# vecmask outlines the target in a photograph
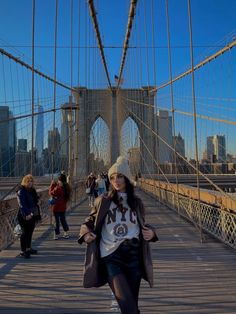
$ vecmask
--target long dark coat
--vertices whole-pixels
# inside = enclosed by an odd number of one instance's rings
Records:
[[[91,211],[90,215],[86,218],[85,222],[81,225],[79,237],[78,241],[80,244],[84,242],[83,238],[85,234],[91,231],[97,235],[96,239],[92,242],[87,245],[84,267],[83,287],[87,288],[104,286],[107,282],[107,279],[105,271],[101,262],[99,245],[101,236],[101,232],[103,223],[108,210],[109,210],[111,202],[109,195],[105,196],[104,195],[99,197],[95,200],[95,204]],[[140,239],[142,248],[142,252],[143,266],[143,273],[142,278],[149,282],[150,287],[154,286],[153,285],[153,270],[150,246],[149,247],[149,242],[144,240],[140,231]],[[137,215],[138,221],[141,229],[144,225],[153,230],[155,235],[151,241],[154,242],[158,240],[155,230],[152,226],[145,224],[145,213],[142,201],[138,198],[135,199],[135,208]]]

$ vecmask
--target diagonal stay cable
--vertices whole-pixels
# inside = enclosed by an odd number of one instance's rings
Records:
[[[176,113],[183,114],[181,115],[194,116],[194,115],[197,117],[195,118],[205,119],[207,120],[220,122],[222,123],[236,125],[236,121],[222,119],[208,116],[200,114],[189,112],[182,111],[175,108],[174,111]],[[121,97],[128,101],[139,105],[141,104],[141,105],[149,107],[156,107],[153,105],[149,104],[139,101],[137,101],[123,96]],[[165,110],[171,113],[173,112],[173,110],[166,107],[162,107],[158,106],[157,109],[160,109]]]
[[[155,89],[150,90],[150,92],[154,92],[159,90],[167,86],[188,75],[194,71],[197,70],[206,64],[212,61],[218,57],[222,55],[226,52],[230,50],[236,46],[236,40],[234,40],[228,44],[224,47],[215,53],[210,56],[206,58],[202,61],[196,65],[178,76],[167,82],[159,86],[154,88]]]
[[[24,67],[32,71],[40,76],[45,78],[50,81],[53,82],[55,81],[57,85],[58,85],[66,89],[71,90],[76,93],[78,93],[78,90],[74,89],[75,88],[71,89],[71,87],[57,80],[55,80],[51,77],[48,75],[47,75],[40,71],[35,68],[33,70],[32,66],[25,62],[14,56],[8,52],[1,48],[0,47],[0,52],[1,54],[6,56],[10,59],[16,61],[14,62],[18,63]]]
[[[148,129],[149,129],[151,133],[153,133],[155,137],[159,138],[167,147],[173,151],[173,147],[166,142],[163,138],[143,121],[133,112],[128,108],[127,107],[127,112],[128,112],[132,115],[141,123]],[[224,195],[229,199],[234,202],[235,202],[235,199],[229,195],[224,191],[217,185],[211,180],[203,173],[200,171],[199,170],[199,174],[214,187],[215,187],[216,190],[220,192]],[[196,167],[192,164],[183,156],[178,152],[176,150],[176,154],[183,160],[192,168],[196,171]]]

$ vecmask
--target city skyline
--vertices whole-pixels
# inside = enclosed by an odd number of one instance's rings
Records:
[[[15,126],[15,120],[11,120],[3,125],[5,131],[8,130],[6,137],[2,137],[1,144],[1,154],[0,159],[1,165],[5,165],[5,172],[1,172],[3,176],[13,175],[21,172],[19,164],[24,163],[29,165],[22,167],[29,170],[30,150],[27,146],[28,138],[17,138],[17,134],[14,132]],[[54,161],[56,165],[55,171],[58,170],[59,164],[63,162],[63,170],[68,166],[66,159],[68,156],[68,145],[65,152],[63,146],[65,142],[68,144],[68,140],[63,135],[63,128],[67,128],[68,132],[68,122],[63,109],[61,115],[61,125],[60,130],[56,127],[48,131],[46,146],[37,146],[37,142],[35,140],[35,163],[38,164],[41,160],[45,159],[45,152],[47,155],[49,165],[51,152],[54,152]],[[200,163],[227,163],[232,161],[236,156],[232,156],[228,153],[225,135],[214,134],[207,137],[204,151],[201,157],[199,156]],[[176,142],[175,150],[190,161],[194,160],[194,156],[185,156],[185,141],[180,133],[176,136],[173,135],[171,125],[172,118],[167,111],[158,111],[158,117],[157,121],[158,125],[158,133],[167,143],[173,147],[175,140]],[[169,147],[164,145],[162,141],[159,142],[159,163],[163,165],[165,164],[174,162],[173,152]],[[127,137],[126,149],[128,154],[134,149],[138,151],[140,148],[140,143],[133,139]],[[13,115],[8,106],[0,106],[0,120],[7,117],[7,116],[12,117]],[[41,122],[40,128],[38,128],[38,119],[35,127],[36,131],[36,139],[37,137],[37,131],[44,132],[42,119]],[[138,138],[139,134],[137,126],[133,126],[133,130]],[[108,163],[108,158],[102,157],[107,155],[101,155],[100,159],[103,159],[105,164]],[[130,118],[125,121],[130,123],[128,127],[130,130],[130,125],[135,123]],[[94,153],[94,157],[98,156],[90,145],[90,154]],[[38,104],[38,111],[40,114],[44,108]],[[94,138],[94,134],[89,136],[92,144]],[[182,159],[177,157],[177,163],[183,163]],[[5,139],[5,147],[3,144],[3,139]],[[43,150],[38,152],[38,147]],[[133,144],[127,144],[128,143],[133,141]],[[133,158],[137,160],[137,157],[131,157]],[[96,125],[96,120],[94,126]]]
[[[185,154],[188,159],[195,158],[196,152],[195,137],[198,144],[198,156],[201,157],[206,149],[207,137],[224,135],[228,155],[236,156],[236,142],[234,138],[236,119],[235,103],[236,99],[236,91],[234,87],[236,83],[236,56],[234,47],[205,63],[194,72],[194,80],[191,73],[170,84],[166,83],[171,79],[190,69],[226,47],[235,40],[235,20],[233,12],[236,8],[236,2],[232,0],[223,1],[199,0],[192,0],[190,5],[192,28],[192,47],[190,43],[190,38],[188,1],[140,0],[137,5],[124,68],[122,74],[122,90],[150,88],[156,91],[154,110],[158,120],[160,111],[169,112],[169,126],[162,135],[169,145],[172,141],[171,135],[181,134],[185,142]],[[32,148],[31,128],[34,119],[34,145],[41,155],[42,148],[46,148],[48,139],[46,134],[53,128],[58,128],[62,138],[68,137],[68,127],[61,125],[61,104],[66,103],[73,87],[107,90],[108,80],[97,44],[97,40],[87,2],[58,0],[58,24],[55,24],[55,1],[35,1],[35,30],[34,51],[32,47],[32,1],[3,0],[0,15],[2,26],[0,30],[0,44],[2,51],[0,66],[2,77],[0,84],[0,105],[7,105],[16,118],[14,126],[16,128],[17,138],[27,138],[28,149]],[[104,1],[94,1],[101,35],[108,75],[113,86],[118,82],[115,78],[119,75],[129,10],[130,1]],[[35,68],[45,74],[67,85],[67,87],[56,84],[42,76],[35,73],[34,90],[32,86],[32,72],[18,63],[23,61],[31,67],[33,50]],[[162,159],[170,155],[168,147],[161,143]],[[43,106],[44,115],[39,114],[37,106]],[[36,131],[43,126],[45,136],[39,136],[42,132]],[[68,151],[68,142],[63,148],[65,156]],[[57,26],[57,42],[55,48],[55,31]],[[141,106],[149,106],[148,98]],[[95,138],[93,146],[97,146]],[[35,115],[31,121],[31,114]],[[9,53],[11,57],[4,54]]]

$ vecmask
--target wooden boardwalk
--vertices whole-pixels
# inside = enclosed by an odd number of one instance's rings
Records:
[[[158,204],[149,196],[140,192],[147,209],[147,221],[157,226],[160,241],[152,245],[153,253],[155,280],[155,287],[151,290],[146,283],[142,281],[140,297],[140,309],[142,314],[189,314],[193,313],[202,314],[236,314],[236,252],[206,235],[203,245],[200,243],[198,233],[193,226],[181,219],[172,211]],[[52,239],[53,231],[49,224],[45,224],[38,227],[34,235],[34,246],[38,248],[39,254],[27,260],[16,257],[19,252],[19,242],[17,242],[7,250],[0,252],[0,314],[45,314],[49,313],[66,314],[119,313],[113,298],[107,286],[97,289],[84,289],[81,284],[84,254],[85,247],[77,244],[77,237],[79,226],[88,212],[87,200],[67,217],[71,230],[71,239],[60,239],[56,241]]]

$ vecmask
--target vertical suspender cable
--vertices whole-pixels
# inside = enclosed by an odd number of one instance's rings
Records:
[[[198,213],[197,211],[199,228],[200,238],[201,243],[202,241],[202,231],[201,216],[200,195],[199,174],[199,168],[198,147],[197,129],[196,112],[196,106],[195,91],[195,87],[194,66],[193,48],[192,35],[192,24],[191,9],[191,5],[190,0],[188,0],[188,8],[189,26],[190,46],[191,67],[191,76],[192,80],[191,84],[192,88],[192,100],[193,108],[194,128],[194,136],[195,150],[196,170],[196,179],[198,195]]]
[[[150,77],[149,60],[149,53],[148,40],[148,36],[147,31],[148,33],[147,26],[147,2],[144,2],[144,28],[146,47],[146,56],[147,71],[148,89],[147,91],[148,95],[148,104],[150,105],[150,92],[149,94],[150,86]],[[148,106],[145,110],[146,110],[146,114],[149,116],[150,111],[152,110],[150,106]],[[148,143],[149,149],[151,146],[151,136],[148,136]],[[151,166],[152,164],[152,169],[154,169],[154,163],[153,159],[150,165]],[[153,125],[151,121],[150,122],[151,128],[153,128]],[[146,131],[149,132],[149,130]]]
[[[173,133],[174,141],[173,145],[174,153],[174,162],[176,169],[175,173],[175,177],[177,192],[177,210],[179,215],[179,193],[178,174],[178,169],[176,153],[176,140],[175,123],[175,119],[174,100],[173,91],[172,72],[172,61],[171,54],[170,35],[170,29],[168,4],[168,0],[166,0],[166,12],[167,26],[168,46],[168,53],[169,71],[170,79],[171,85],[170,83],[171,101],[172,123]]]
[[[75,170],[75,177],[78,178],[78,164],[77,166],[78,160],[78,145],[79,127],[78,125],[79,121],[79,105],[80,93],[78,93],[78,110],[76,110],[75,115],[75,166],[74,164]],[[80,84],[80,10],[81,6],[80,5],[81,1],[79,0],[78,1],[78,60],[78,70],[77,68],[78,74],[78,81],[77,85],[79,88]]]
[[[153,68],[154,74],[153,72],[154,78],[154,86],[157,86],[156,80],[157,80],[156,74],[157,76],[156,67],[156,60],[155,41],[155,31],[154,14],[155,10],[154,9],[154,5],[153,0],[152,0],[151,5],[151,9],[152,15],[151,13],[152,25],[152,37],[153,55]],[[161,200],[161,194],[159,176],[160,178],[160,161],[159,142],[159,138],[158,140],[155,136],[155,150],[157,153],[157,155],[155,156],[157,159],[157,177],[155,182],[155,188],[158,192],[158,197],[160,203]],[[155,121],[156,125],[156,132],[158,129],[157,120]],[[155,102],[154,104],[154,114],[155,112]],[[157,183],[158,181],[158,184],[156,184]]]
[[[58,0],[56,0],[55,19],[54,39],[54,92],[53,97],[54,95],[53,107],[54,111],[53,112],[53,133],[55,130],[55,123],[56,105],[56,84],[57,66],[57,37],[58,11]],[[51,173],[53,179],[54,168],[55,158],[55,151],[54,153],[55,147],[55,136],[53,136],[53,143],[51,153],[52,175]]]
[[[72,179],[73,173],[73,149],[72,140],[73,142],[72,135],[73,113],[72,108],[72,96],[73,76],[73,0],[71,0],[70,3],[70,10],[71,8],[70,15],[70,79],[71,95],[70,99],[71,103],[69,104],[71,113],[70,111],[71,118],[69,122],[69,182],[70,184]]]
[[[31,79],[32,85],[32,95],[31,112],[32,114],[31,121],[32,126],[31,133],[31,173],[33,176],[34,168],[34,126],[34,83],[35,75],[34,70],[34,66],[35,50],[34,52],[35,44],[35,0],[32,0],[32,75]]]
[[[70,79],[71,95],[72,96],[73,77],[73,0],[71,0],[71,6],[70,23],[70,69],[71,67],[70,72],[71,76]]]

